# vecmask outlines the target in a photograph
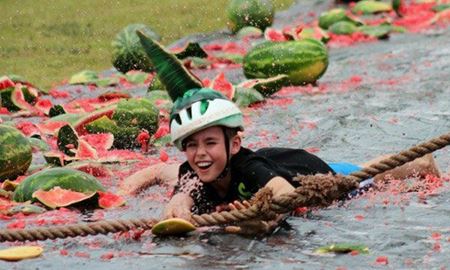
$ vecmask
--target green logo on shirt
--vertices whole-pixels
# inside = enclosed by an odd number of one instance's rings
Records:
[[[238,187],[238,191],[240,196],[244,198],[241,199],[249,199],[251,197],[252,193],[244,190],[246,190],[245,184],[241,182],[242,183],[239,183]]]

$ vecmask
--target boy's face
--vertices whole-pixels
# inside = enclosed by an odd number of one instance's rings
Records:
[[[206,183],[213,182],[220,174],[224,169],[227,163],[227,157],[225,147],[225,140],[222,128],[218,126],[213,126],[200,131],[190,136],[186,140],[186,146],[185,151],[189,165],[192,167],[202,181]],[[230,141],[230,154],[232,155],[238,152],[240,147],[240,138],[236,136]]]

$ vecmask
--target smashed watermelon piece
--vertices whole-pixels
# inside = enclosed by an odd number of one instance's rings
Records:
[[[234,96],[235,90],[234,86],[226,79],[225,75],[222,71],[219,75],[217,75],[211,83],[211,88],[220,92],[225,95],[225,96],[231,100],[232,100]]]
[[[114,136],[110,133],[99,133],[95,134],[87,134],[79,138],[85,141],[96,150],[101,151],[101,150],[105,151],[111,148],[113,144],[114,140]]]
[[[48,191],[45,191],[40,189],[36,191],[32,194],[32,197],[35,198],[48,207],[54,209],[60,207],[65,207],[79,202],[84,201],[94,196],[98,192],[83,193],[61,188],[57,186]]]
[[[105,209],[116,208],[125,205],[126,201],[120,196],[112,193],[99,191],[97,192],[99,196],[98,203],[100,207]]]

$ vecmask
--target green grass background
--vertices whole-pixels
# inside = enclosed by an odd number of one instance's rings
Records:
[[[133,23],[143,23],[147,25],[163,38],[162,43],[168,44],[186,35],[199,32],[209,32],[225,28],[227,20],[225,11],[229,1],[225,0],[37,0],[0,0],[0,75],[13,74],[21,75],[29,81],[42,88],[47,89],[83,69],[89,69],[99,71],[111,68],[111,42],[119,31],[127,25]],[[292,4],[293,0],[273,0],[277,10],[286,9]]]

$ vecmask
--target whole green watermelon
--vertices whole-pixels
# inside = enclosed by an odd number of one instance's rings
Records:
[[[263,30],[268,27],[272,25],[274,17],[275,10],[271,0],[231,0],[229,4],[227,9],[228,21],[228,25],[230,29],[234,34],[244,27],[248,26],[252,26]]]
[[[243,62],[244,75],[248,78],[269,78],[283,74],[287,75],[288,83],[295,85],[301,85],[314,82],[320,78],[325,72],[328,66],[328,52],[326,47],[322,42],[315,39],[308,39],[283,42],[265,42],[258,45],[251,49],[245,56]]]
[[[28,139],[22,135],[20,131],[13,127],[5,125],[0,125],[0,181],[5,181],[3,180],[9,179],[13,180],[18,176],[24,174],[28,169],[31,163],[32,159],[32,148],[30,143]]]
[[[140,70],[148,72],[153,70],[153,65],[144,50],[136,33],[137,30],[140,30],[156,40],[160,40],[160,37],[148,27],[143,24],[131,24],[126,27],[116,35],[116,39],[112,42],[113,50],[113,57],[112,62],[114,67],[118,70],[124,73],[128,72],[130,70]]]
[[[95,177],[91,175],[78,170],[66,168],[52,168],[50,169],[46,169],[27,177],[18,185],[14,192],[13,200],[17,202],[24,202],[32,199],[32,194],[39,189],[47,191],[57,186],[61,188],[84,193],[98,191],[105,191],[104,187],[101,184]]]

